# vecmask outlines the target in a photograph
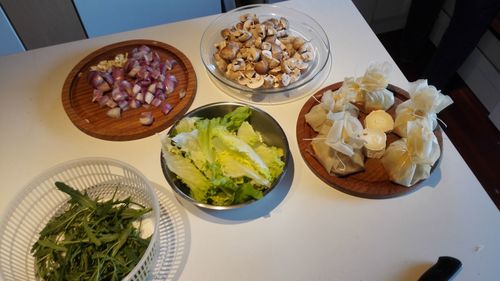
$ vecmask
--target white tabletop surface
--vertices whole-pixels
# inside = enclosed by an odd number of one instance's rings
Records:
[[[373,280],[394,281],[415,280],[441,256],[453,256],[463,261],[464,267],[454,280],[500,280],[500,214],[456,149],[445,135],[443,157],[439,167],[418,191],[402,197],[383,200],[370,200],[347,195],[325,184],[310,171],[300,155],[295,134],[295,122],[305,99],[281,105],[259,105],[279,122],[287,134],[293,159],[293,170],[285,180],[270,196],[250,207],[226,213],[207,212],[175,200],[159,166],[160,143],[157,136],[126,142],[114,142],[97,139],[84,134],[71,123],[62,106],[61,91],[64,80],[74,65],[85,56],[101,46],[129,39],[153,39],[168,43],[183,51],[192,62],[198,78],[198,91],[191,109],[212,102],[234,100],[215,86],[206,73],[199,54],[199,42],[205,27],[214,17],[206,17],[197,19],[49,47],[0,58],[0,151],[1,159],[0,212],[5,212],[12,199],[30,180],[50,167],[72,159],[95,156],[109,157],[124,161],[139,169],[156,187],[164,189],[182,214],[185,233],[182,258],[168,280]],[[352,3],[346,0],[326,1],[301,1],[281,2],[313,16],[327,32],[332,46],[334,65],[325,85],[342,80],[346,76],[360,75],[371,61],[388,61],[395,66],[389,82],[407,89],[407,80]]]

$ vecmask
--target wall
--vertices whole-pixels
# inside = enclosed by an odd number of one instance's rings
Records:
[[[2,44],[0,48],[0,55],[4,55],[24,51],[23,45],[27,50],[124,31],[214,14],[221,13],[221,0],[144,0],[140,1],[124,0],[26,0],[0,0],[0,4],[7,16],[0,15],[0,37]]]

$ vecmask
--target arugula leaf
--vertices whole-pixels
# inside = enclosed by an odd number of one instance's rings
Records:
[[[67,210],[61,214],[52,218],[40,233],[38,241],[33,244],[31,251],[35,259],[36,273],[41,280],[120,280],[128,274],[140,260],[148,245],[151,237],[145,238],[140,237],[140,230],[134,226],[134,222],[141,219],[143,215],[151,211],[151,208],[146,208],[140,204],[133,202],[130,197],[123,200],[115,200],[114,195],[111,200],[101,202],[92,199],[62,182],[55,182],[56,186],[59,190],[68,194],[71,198],[68,202],[69,206]]]

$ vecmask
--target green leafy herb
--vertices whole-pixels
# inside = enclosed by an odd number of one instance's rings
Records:
[[[141,238],[139,229],[135,226],[143,215],[152,210],[134,202],[129,198],[122,200],[111,200],[99,202],[90,198],[62,182],[54,183],[58,189],[71,197],[67,211],[51,219],[41,232],[39,239],[32,247],[31,251],[35,258],[37,275],[43,280],[121,280],[136,266],[149,244],[151,237]]]

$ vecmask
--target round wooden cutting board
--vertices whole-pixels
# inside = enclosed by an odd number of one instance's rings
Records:
[[[299,114],[297,122],[296,134],[300,152],[303,158],[311,170],[322,180],[329,185],[343,192],[360,197],[374,199],[379,199],[390,198],[404,195],[415,191],[423,186],[422,181],[417,183],[410,187],[407,187],[391,182],[387,173],[383,167],[379,159],[365,158],[365,170],[360,172],[343,177],[336,176],[327,172],[327,171],[315,157],[310,146],[311,140],[318,134],[306,123],[304,115],[308,113],[312,107],[318,104],[322,96],[326,91],[331,90],[335,91],[341,87],[342,83],[341,81],[320,90],[306,101]],[[388,85],[387,89],[394,93],[395,103],[387,112],[395,118],[395,109],[400,103],[409,98],[409,94],[402,89],[392,85]],[[442,156],[442,150],[443,140],[439,125],[434,131],[438,141],[441,151],[441,155],[432,168],[431,173],[435,170]],[[401,138],[394,133],[387,134],[387,147],[393,142]],[[366,115],[360,112],[359,118],[362,124]]]
[[[130,40],[109,45],[95,51],[80,61],[71,71],[65,81],[62,92],[62,103],[68,116],[75,126],[88,135],[104,140],[121,141],[133,140],[147,137],[164,130],[171,125],[188,110],[195,97],[197,85],[197,79],[192,65],[188,58],[176,48],[161,42],[149,40]],[[106,107],[101,108],[97,103],[92,102],[93,89],[86,79],[91,66],[98,64],[101,60],[111,60],[118,54],[130,53],[135,48],[145,44],[159,54],[162,60],[169,58],[178,61],[170,72],[177,78],[178,82],[174,92],[170,93],[164,103],[169,102],[174,108],[166,115],[161,112],[160,107],[151,106],[148,108],[142,107],[135,109],[130,109],[123,112],[121,118],[110,118],[105,113],[110,109]],[[139,122],[140,114],[145,111],[152,112],[155,120],[151,126],[144,126]],[[184,90],[186,94],[180,99],[179,93]]]

